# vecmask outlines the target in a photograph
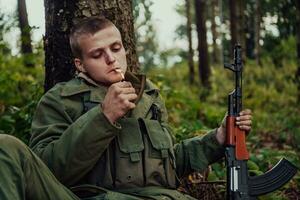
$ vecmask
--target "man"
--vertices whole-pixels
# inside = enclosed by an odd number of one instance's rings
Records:
[[[4,157],[0,158],[1,166],[1,177],[6,177],[7,185],[1,185],[1,199],[61,199],[122,199],[126,200],[157,199],[175,200],[180,199],[195,199],[175,190],[178,183],[178,178],[193,171],[200,171],[204,169],[211,163],[222,157],[224,153],[225,128],[221,126],[202,137],[197,137],[184,141],[174,146],[171,133],[167,121],[167,112],[158,90],[145,76],[133,74],[127,71],[126,54],[119,31],[112,22],[104,18],[92,17],[82,21],[73,28],[70,35],[70,45],[75,58],[74,62],[78,73],[77,77],[68,82],[58,84],[44,95],[38,105],[32,125],[32,135],[30,146],[35,154],[19,141],[9,136],[0,136],[0,146]],[[251,131],[251,114],[250,110],[244,110],[236,121],[242,130]]]

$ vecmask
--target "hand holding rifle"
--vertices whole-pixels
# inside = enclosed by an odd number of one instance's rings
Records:
[[[252,112],[250,109],[246,109],[240,112],[238,117],[236,117],[236,119],[235,124],[242,130],[246,131],[247,135],[251,130],[252,120]],[[226,135],[226,129],[225,120],[218,129],[216,137],[218,142],[222,145],[225,143]]]

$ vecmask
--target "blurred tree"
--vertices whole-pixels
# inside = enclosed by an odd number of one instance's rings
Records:
[[[176,28],[175,32],[176,34],[176,39],[181,39],[188,40],[187,35],[187,23],[180,23]],[[187,15],[186,10],[187,12],[186,6],[186,2],[184,1],[177,4],[176,5],[175,10],[179,16],[180,15],[186,22]],[[194,4],[190,2],[190,8],[191,26],[193,32],[193,27],[195,24],[195,13]]]
[[[256,21],[256,9],[255,11],[256,0],[250,0],[245,2],[245,13],[244,17],[245,31],[245,43],[246,41],[245,47],[245,51],[246,57],[251,59],[255,59],[255,35],[256,29],[255,31],[256,26],[255,23],[256,25],[255,19]]]
[[[244,50],[246,46],[245,37],[245,31],[246,33],[244,21],[245,15],[244,17],[245,6],[245,2],[242,0],[229,0],[230,17],[230,21],[231,41],[231,52],[233,52],[233,47],[234,49],[235,44],[239,43],[242,47]],[[243,51],[243,58],[245,61],[245,51]]]
[[[207,34],[206,27],[206,1],[204,0],[195,0],[195,5],[196,23],[198,39],[198,54],[199,58],[198,62],[199,76],[201,83],[204,88],[209,89],[210,87],[210,73],[211,75],[208,57],[208,52],[207,39],[206,32]]]
[[[298,94],[297,99],[298,103],[300,103],[300,1],[298,0],[296,2],[296,22],[297,32],[296,36],[297,46],[297,69],[295,77],[298,90]]]
[[[148,71],[152,67],[159,63],[158,46],[156,31],[152,19],[152,13],[150,10],[153,4],[152,0],[133,0],[133,13],[135,21],[134,26],[135,24],[135,32],[137,51],[140,63],[144,71]]]
[[[2,63],[2,56],[6,56],[11,54],[11,50],[8,43],[4,39],[4,35],[8,32],[12,25],[12,24],[7,21],[8,20],[5,14],[2,13],[0,9],[0,63]]]
[[[230,23],[231,39],[231,53],[232,51],[234,46],[238,41],[237,37],[238,35],[238,26],[237,13],[237,9],[236,0],[229,0],[229,4],[230,18]]]
[[[296,22],[296,2],[299,0],[270,0],[268,1],[260,1],[261,5],[261,10],[262,16],[261,16],[263,20],[264,26],[261,27],[263,32],[262,38],[263,44],[261,48],[261,55],[271,57],[274,64],[278,67],[283,66],[282,61],[293,54],[288,54],[281,48],[284,47],[283,42],[287,42],[291,36],[296,36],[296,31],[297,27]],[[265,25],[268,24],[268,26]]]
[[[255,7],[255,56],[256,64],[260,66],[261,66],[260,55],[260,40],[261,22],[261,5],[260,0],[256,0],[255,3],[256,4]]]
[[[17,2],[18,12],[18,16],[19,26],[21,33],[21,51],[24,56],[24,65],[27,67],[33,67],[34,65],[32,58],[32,46],[31,41],[32,43],[31,36],[31,28],[29,25],[27,11],[26,4],[25,0],[18,0]]]
[[[266,1],[261,1],[262,11],[265,15],[263,16],[270,15],[276,18],[277,20],[276,25],[278,29],[280,37],[285,38],[289,37],[290,35],[294,35],[296,32],[296,17],[295,19],[296,13],[296,1],[299,1],[297,0],[270,0]]]
[[[213,49],[212,54],[212,62],[214,63],[218,63],[219,61],[218,56],[219,58],[219,53],[218,46],[216,42],[216,41],[218,37],[217,27],[216,22],[216,17],[219,15],[218,10],[219,10],[218,5],[218,0],[214,0],[210,1],[210,7],[211,13],[210,11],[211,19],[211,23],[212,41],[212,45]]]
[[[187,8],[186,1],[181,1],[180,3],[176,4],[175,10],[179,16],[180,15],[183,18],[186,23],[179,23],[175,30],[175,39],[177,39],[186,41],[190,40],[188,38],[187,15]],[[193,36],[193,32],[195,32],[195,12],[194,5],[191,0],[190,0],[189,4],[190,8],[189,14],[190,12],[191,28],[191,36]],[[182,59],[184,60],[188,60],[189,54],[189,52],[183,49],[181,49],[179,53]],[[194,48],[193,50],[193,55],[194,53]]]
[[[190,0],[185,0],[186,8],[186,12],[187,24],[186,22],[187,29],[188,47],[188,57],[189,75],[189,83],[192,84],[194,83],[194,73],[195,75],[194,66],[194,62],[193,60],[194,54],[192,42],[192,31],[191,12],[190,14],[191,7]]]
[[[87,1],[81,0],[75,1],[45,0],[46,32],[44,39],[46,76],[44,88],[46,92],[57,83],[63,81],[67,81],[73,77],[75,69],[69,44],[68,35],[72,24],[83,18],[93,16],[102,15],[114,22],[120,31],[123,39],[124,45],[128,53],[127,56],[127,62],[130,70],[134,71],[137,70],[138,62],[135,47],[135,42],[133,22],[133,14],[131,1],[121,0],[110,1],[108,0],[99,1],[93,0]]]
[[[221,19],[221,15],[219,5],[220,1],[219,0],[215,0],[211,1],[207,1],[207,9],[210,12],[206,12],[206,21],[211,23],[210,29],[207,30],[207,32],[211,32],[212,40],[211,52],[207,52],[211,54],[212,62],[215,63],[219,62],[220,58],[220,50],[216,42],[219,37],[219,34],[217,30],[217,26],[216,21],[217,19]],[[187,23],[183,24],[183,23],[178,25],[175,32],[178,39],[189,40],[186,33],[188,32],[188,27]],[[187,12],[186,5],[188,4],[182,4],[178,3],[176,7],[176,12],[185,19],[187,16],[186,10]],[[191,30],[192,34],[194,32],[193,27],[196,26],[195,21],[196,23],[195,15],[194,10],[195,12],[194,4],[190,4],[190,10]],[[183,56],[185,55],[189,56],[189,53],[182,53]],[[187,60],[190,58],[186,57],[182,57]]]

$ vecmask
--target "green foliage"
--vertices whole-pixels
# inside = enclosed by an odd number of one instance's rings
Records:
[[[0,10],[0,54],[3,55],[10,55],[11,51],[11,48],[10,50],[8,42],[4,40],[5,33],[6,34],[7,34],[11,28],[15,26],[15,21],[16,21],[14,17],[12,16],[7,15],[2,13],[1,8]]]
[[[296,53],[297,53],[296,48],[296,39],[294,36],[290,36],[285,39],[280,40],[276,37],[269,34],[265,37],[264,51],[263,53],[266,57],[270,57],[272,60],[275,66],[280,67],[284,66],[283,65],[282,61],[285,60],[295,61],[297,56]]]
[[[0,104],[0,133],[2,133],[14,135],[26,142],[28,141],[29,137],[31,123],[33,114],[37,103],[43,92],[43,77],[44,77],[42,65],[41,65],[43,57],[44,56],[40,54],[39,50],[36,55],[31,55],[36,58],[34,64],[35,67],[31,68],[26,68],[23,64],[23,57],[19,57],[7,56],[0,55],[0,97],[1,95]]]

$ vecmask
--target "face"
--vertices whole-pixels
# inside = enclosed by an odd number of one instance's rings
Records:
[[[82,51],[82,59],[75,58],[75,66],[79,71],[87,73],[95,82],[106,85],[110,85],[117,82],[122,81],[121,71],[123,74],[127,71],[126,53],[122,43],[121,35],[118,29],[114,26],[110,26],[97,32],[93,35],[86,35],[79,37],[78,41]]]

